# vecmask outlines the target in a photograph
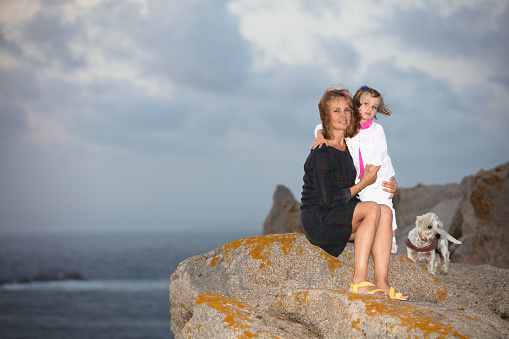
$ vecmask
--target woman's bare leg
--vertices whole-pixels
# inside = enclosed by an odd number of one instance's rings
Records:
[[[353,284],[358,284],[364,281],[368,281],[367,270],[369,257],[376,237],[377,229],[380,219],[380,209],[379,205],[373,202],[362,202],[357,204],[353,215],[352,226],[353,226],[351,239],[353,239],[355,248],[354,259],[354,271]],[[366,293],[376,288],[374,287],[361,287],[358,292]],[[376,292],[377,296],[379,294],[383,295],[383,292]]]
[[[373,244],[372,250],[375,266],[374,270],[375,276],[375,283],[377,286],[385,291],[389,291],[388,278],[388,271],[390,259],[392,240],[392,212],[388,206],[384,205],[380,205],[381,215],[377,231]]]

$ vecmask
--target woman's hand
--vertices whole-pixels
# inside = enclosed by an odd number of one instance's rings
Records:
[[[394,177],[392,177],[388,180],[390,181],[386,181],[382,182],[382,186],[386,188],[382,189],[386,192],[392,193],[388,199],[392,199],[397,189],[398,184],[397,183]]]
[[[376,166],[369,164],[367,164],[361,176],[359,184],[364,188],[376,182],[377,177],[377,173],[381,166]]]

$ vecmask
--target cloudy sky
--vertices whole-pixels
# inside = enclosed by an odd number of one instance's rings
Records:
[[[313,129],[319,121],[317,104],[326,86],[341,84],[353,91],[365,83],[381,91],[394,114],[377,120],[384,126],[399,187],[459,182],[464,177],[509,161],[509,0],[330,1],[250,0],[221,1],[125,0],[0,0],[0,231],[145,231],[207,229],[231,229],[259,232],[270,209],[276,185],[285,185],[300,200],[304,162],[313,140]]]

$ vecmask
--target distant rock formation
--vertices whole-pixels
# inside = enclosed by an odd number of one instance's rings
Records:
[[[487,266],[471,266],[463,264],[451,264],[449,275],[435,278],[427,273],[421,264],[414,264],[403,254],[392,255],[388,281],[398,290],[411,295],[408,302],[394,301],[389,298],[347,293],[353,273],[353,245],[349,244],[343,253],[337,258],[310,244],[303,234],[289,233],[246,238],[237,240],[204,254],[192,257],[181,263],[170,279],[171,329],[177,338],[288,338],[417,337],[509,337],[509,293],[505,285],[509,279],[509,270]],[[370,261],[369,276],[373,280],[373,266]]]
[[[273,205],[263,225],[263,235],[271,234],[295,233],[293,232],[303,233],[300,217],[300,204],[293,196],[290,190],[282,185],[278,185],[273,196]]]
[[[446,230],[455,237],[461,240],[463,245],[450,245],[451,262],[465,263],[473,265],[487,264],[504,268],[509,268],[509,248],[508,244],[509,216],[509,162],[488,171],[482,170],[474,176],[465,177],[460,184],[435,185],[427,186],[419,185],[412,188],[399,188],[394,197],[393,202],[395,207],[398,226],[396,233],[400,253],[406,253],[405,239],[410,231],[415,225],[415,217],[431,211],[439,216]],[[295,200],[291,192],[285,186],[278,186],[274,195],[274,202],[272,208],[263,225],[263,235],[294,232],[304,233],[300,222],[300,203]]]
[[[14,281],[0,281],[0,284],[14,283],[18,283],[22,284],[34,282],[40,282],[63,281],[74,280],[78,281],[83,280],[87,280],[80,272],[74,271],[66,271],[59,269],[50,269],[39,273],[31,277],[23,277]]]

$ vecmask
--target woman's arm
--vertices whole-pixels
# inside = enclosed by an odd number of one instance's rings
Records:
[[[321,148],[314,151],[313,161],[311,167],[312,167],[313,175],[312,175],[318,200],[321,206],[328,209],[335,207],[350,200],[352,196],[350,189],[351,187],[341,188],[340,183],[336,183],[336,171],[340,170],[330,151],[325,148]]]
[[[362,190],[376,181],[377,177],[377,173],[380,168],[380,166],[376,166],[368,164],[367,164],[361,176],[361,178],[359,182],[358,183],[351,187],[351,192],[352,196],[356,195],[357,194]]]
[[[325,149],[315,150],[315,154],[312,167],[313,169],[313,178],[319,202],[324,208],[332,208],[349,201],[354,196],[361,190],[376,181],[378,171],[380,166],[367,165],[360,182],[350,187],[344,187],[341,182],[337,182],[337,178],[342,178],[341,174],[336,175],[336,171],[340,171],[340,167],[338,167],[329,151]]]

